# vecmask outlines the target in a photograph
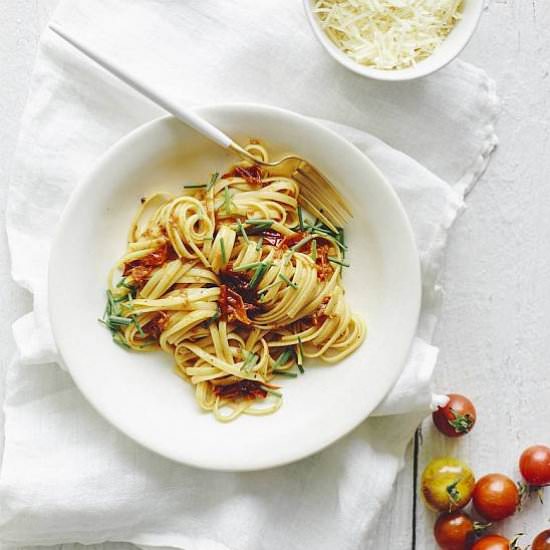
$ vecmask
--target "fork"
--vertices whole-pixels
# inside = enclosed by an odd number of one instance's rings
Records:
[[[298,201],[309,213],[315,216],[333,231],[344,226],[352,217],[351,208],[349,204],[330,181],[308,161],[296,155],[287,155],[275,161],[266,162],[254,156],[219,129],[196,113],[177,105],[147,84],[139,80],[114,63],[108,60],[54,24],[49,24],[50,29],[100,66],[204,136],[224,148],[231,150],[246,161],[287,174],[301,185]]]

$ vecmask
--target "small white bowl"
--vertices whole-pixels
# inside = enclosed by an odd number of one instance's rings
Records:
[[[403,81],[417,79],[428,75],[444,67],[460,54],[460,53],[468,43],[476,30],[484,5],[484,0],[465,0],[461,19],[442,44],[431,56],[419,62],[413,67],[391,70],[383,70],[368,67],[356,62],[336,46],[321,27],[319,19],[312,9],[316,0],[304,0],[304,6],[307,17],[315,35],[330,55],[336,60],[350,70],[365,77],[377,80],[388,81]]]

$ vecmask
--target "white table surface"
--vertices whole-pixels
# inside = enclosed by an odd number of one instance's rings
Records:
[[[475,37],[462,58],[483,67],[496,81],[503,108],[498,126],[500,145],[485,176],[468,198],[469,208],[458,221],[451,235],[443,280],[446,296],[435,342],[442,349],[435,379],[437,390],[465,393],[473,399],[478,409],[478,425],[472,434],[458,442],[445,440],[426,422],[418,455],[420,471],[432,457],[448,453],[464,458],[479,476],[496,470],[517,477],[517,459],[523,447],[540,442],[550,443],[550,151],[550,6],[548,0],[491,0]],[[39,36],[57,0],[0,0],[0,223],[2,227],[8,178]],[[413,450],[411,446],[406,466],[396,485],[394,495],[368,546],[369,550],[410,550],[415,536],[417,550],[434,549],[432,516],[419,501],[413,518]],[[0,313],[4,330],[0,332],[0,367],[6,364],[15,349],[8,326],[31,307],[30,295],[11,282],[5,234],[2,228],[0,242]],[[550,527],[550,495],[545,506],[532,502],[523,513],[501,526],[505,534],[525,532],[525,544],[540,530]]]

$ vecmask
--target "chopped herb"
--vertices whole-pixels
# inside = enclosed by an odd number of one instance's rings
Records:
[[[249,225],[254,227],[249,227],[249,231],[250,231],[254,234],[260,232],[270,229],[273,224],[273,220],[263,219],[248,219],[244,221]]]
[[[263,237],[260,237],[260,238],[257,243],[256,248],[257,251],[261,250],[263,241]]]
[[[246,350],[242,350],[247,354],[242,365],[241,370],[245,372],[250,373],[254,367],[257,363],[259,358],[257,355]]]
[[[135,286],[131,285],[126,282],[126,278],[122,278],[117,284],[117,288],[123,287],[124,288],[128,289],[133,298],[135,298],[137,294],[137,289]]]
[[[222,263],[224,266],[227,262],[227,258],[224,241],[222,237],[220,240],[220,247],[222,259]]]
[[[116,314],[118,310],[118,308],[114,300],[112,292],[109,290],[107,290],[107,297],[108,303],[107,301],[108,311],[108,315]]]
[[[250,281],[248,287],[252,289],[256,287],[261,281],[267,270],[271,267],[271,263],[260,262],[256,268],[255,267],[255,272]]]
[[[205,184],[191,184],[187,185],[184,185],[184,188],[187,189],[192,189],[205,188],[208,186]]]
[[[289,285],[296,290],[299,288],[297,284],[290,280],[287,276],[282,273],[280,273],[278,274],[279,278],[280,278]]]
[[[217,181],[219,177],[219,173],[217,172],[216,172],[211,175],[211,178],[208,185],[207,186],[207,191],[211,191],[209,190],[214,186]]]
[[[328,257],[328,260],[333,263],[340,265],[344,267],[350,267],[350,264],[342,260],[332,257]]]
[[[301,374],[302,374],[306,373],[303,367],[303,345],[300,336],[298,336],[298,340],[297,349],[298,351],[296,355],[297,357],[297,365],[299,370]]]
[[[338,230],[338,234],[336,238],[338,242],[346,248],[344,230],[343,228],[339,228]]]
[[[136,327],[138,334],[144,338],[147,336],[146,335],[141,325],[138,320],[136,315],[132,315],[131,318],[133,322]]]
[[[289,371],[279,369],[275,369],[271,371],[275,374],[281,375],[289,377],[295,378],[299,375],[297,373]]]
[[[124,317],[112,315],[107,318],[107,324],[108,324],[116,326],[127,326],[133,323],[133,319]]]
[[[243,264],[237,267],[233,267],[233,271],[245,271],[257,268],[260,264],[262,262],[253,262],[255,263]]]
[[[223,207],[226,214],[230,215],[231,213],[231,201],[232,203],[231,196],[227,184],[224,188],[224,203]]]
[[[311,236],[309,236],[300,240],[298,243],[291,247],[292,252],[293,251],[296,251],[308,242],[315,238]]]
[[[297,209],[300,230],[303,231],[304,229],[304,224],[302,210],[301,206],[298,206]]]
[[[236,223],[238,224],[238,228],[243,238],[248,245],[250,242],[247,234],[244,227],[241,222],[240,220]]]
[[[311,252],[311,256],[314,261],[317,259],[317,242],[315,239],[312,241]]]
[[[273,366],[273,370],[277,369],[279,367],[284,364],[289,360],[293,353],[291,349],[287,349],[281,354],[275,362]]]

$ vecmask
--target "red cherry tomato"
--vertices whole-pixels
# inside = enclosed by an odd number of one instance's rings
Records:
[[[504,537],[497,535],[489,535],[480,539],[472,546],[471,550],[510,550],[510,541]]]
[[[537,535],[533,541],[531,546],[531,550],[550,550],[550,529],[543,531]]]
[[[434,527],[434,536],[438,545],[444,550],[466,550],[472,542],[475,532],[474,522],[465,512],[455,512],[448,514],[443,514],[438,518]]]
[[[521,455],[519,463],[519,467],[522,475],[527,483],[534,486],[543,486],[550,485],[550,448],[542,445],[536,445],[528,448]]]
[[[514,514],[519,503],[519,492],[515,483],[509,478],[501,474],[488,474],[477,481],[473,494],[473,502],[476,509],[481,515],[490,521],[498,521]]]
[[[464,396],[459,394],[448,394],[449,402],[443,407],[439,407],[432,415],[433,421],[438,430],[445,435],[449,437],[460,437],[471,431],[476,421],[476,410],[472,402]]]

